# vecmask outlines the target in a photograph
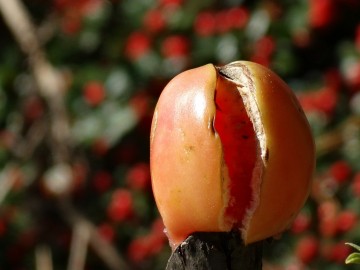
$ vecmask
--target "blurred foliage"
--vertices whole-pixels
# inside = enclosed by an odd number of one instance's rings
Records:
[[[65,99],[67,118],[70,129],[70,159],[64,164],[56,164],[49,130],[51,118],[48,101],[39,94],[37,83],[28,62],[28,55],[23,54],[3,20],[0,24],[0,168],[0,269],[35,269],[37,246],[47,246],[51,251],[54,269],[63,269],[67,266],[73,234],[73,226],[60,204],[65,200],[94,225],[98,233],[117,250],[130,269],[164,269],[170,252],[151,192],[149,165],[149,135],[153,109],[163,88],[172,77],[181,71],[207,63],[223,64],[240,59],[258,62],[276,71],[296,92],[309,120],[316,140],[318,156],[317,169],[310,198],[290,229],[281,238],[266,246],[264,269],[352,269],[352,265],[344,265],[345,258],[353,251],[344,242],[360,243],[360,2],[356,0],[226,0],[222,1],[208,0],[188,1],[182,0],[23,0],[37,27],[37,34],[49,62],[59,71],[66,86]],[[89,249],[84,269],[106,269],[106,265],[95,249]]]

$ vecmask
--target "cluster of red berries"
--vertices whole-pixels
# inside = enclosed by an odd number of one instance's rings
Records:
[[[346,121],[348,117],[358,118],[360,99],[360,0],[258,1],[239,1],[243,5],[234,5],[235,1],[201,1],[167,0],[142,1],[98,0],[25,0],[31,12],[36,10],[36,3],[49,7],[45,18],[51,21],[38,33],[44,37],[44,49],[50,61],[65,67],[74,79],[68,90],[66,104],[71,104],[69,119],[72,124],[85,115],[97,119],[105,106],[116,104],[120,110],[126,104],[134,114],[115,123],[120,127],[127,121],[134,121],[133,128],[113,141],[107,139],[105,132],[94,137],[75,140],[74,159],[67,169],[72,181],[64,193],[71,199],[78,210],[97,225],[98,233],[118,250],[129,264],[144,270],[143,263],[150,269],[163,269],[170,251],[162,223],[159,219],[152,196],[148,161],[150,124],[155,102],[168,77],[147,63],[162,63],[166,68],[178,63],[183,63],[178,70],[220,60],[214,54],[223,55],[234,49],[233,57],[253,61],[275,69],[281,66],[285,80],[296,89],[302,106],[311,121],[315,115],[324,122],[311,122],[317,135],[332,133],[328,137],[341,147],[320,155],[310,199],[303,211],[296,217],[288,233],[271,248],[290,246],[279,266],[272,262],[273,257],[264,263],[264,269],[305,269],[314,268],[329,269],[335,265],[339,270],[350,250],[343,242],[359,242],[359,225],[360,173],[357,159],[351,159],[356,154],[358,137],[348,134],[359,134],[357,121]],[[57,221],[61,215],[54,208],[56,195],[44,183],[44,176],[49,170],[49,139],[44,136],[28,162],[20,162],[23,146],[17,143],[23,134],[30,146],[38,131],[47,130],[47,103],[34,94],[32,83],[24,79],[24,55],[14,51],[15,45],[4,38],[3,67],[0,78],[0,158],[3,166],[13,179],[11,190],[2,203],[0,214],[0,248],[4,251],[0,258],[0,269],[29,269],[26,263],[34,260],[34,246],[43,242],[51,246],[57,268],[63,268],[71,246],[71,227]],[[102,74],[125,69],[126,77],[120,76],[119,82],[131,81],[122,97],[114,96],[103,76],[94,73],[95,67]],[[98,45],[94,51],[82,51],[83,43],[91,42],[98,38]],[[355,153],[349,154],[341,141],[354,148]],[[6,179],[7,174],[1,169],[0,180]],[[96,26],[95,19],[100,18],[103,24]],[[51,234],[44,234],[48,228],[54,229]],[[35,22],[41,24],[42,19],[35,18]],[[14,149],[19,149],[17,155],[13,154]]]
[[[128,248],[127,253],[129,258],[134,262],[140,262],[150,257],[158,254],[164,247],[168,242],[166,235],[164,233],[164,226],[161,219],[158,219],[153,222],[150,232],[145,235],[140,236],[132,240]]]
[[[356,188],[357,184],[358,173],[353,174],[352,167],[345,160],[340,160],[331,164],[326,171],[316,177],[311,197],[316,202],[315,213],[310,212],[311,207],[301,212],[295,219],[291,227],[290,232],[298,239],[295,245],[295,256],[299,261],[300,269],[306,269],[306,265],[310,265],[314,262],[324,260],[330,263],[343,264],[345,259],[352,251],[350,247],[344,244],[349,240],[348,236],[356,232],[359,222],[359,214],[357,209],[351,206],[344,205],[341,201],[339,197],[345,190],[354,197],[358,197]]]
[[[62,32],[68,35],[75,35],[79,33],[82,29],[83,25],[83,20],[85,16],[90,15],[102,6],[104,2],[100,0],[79,0],[75,1],[63,0],[54,0],[54,8],[60,15],[60,27]]]
[[[249,18],[249,13],[247,9],[243,7],[236,7],[220,11],[204,11],[199,13],[195,19],[194,28],[195,33],[201,36],[211,36],[216,34],[220,35],[229,31],[243,29],[247,23]]]

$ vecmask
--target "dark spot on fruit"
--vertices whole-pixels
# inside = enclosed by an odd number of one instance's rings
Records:
[[[303,113],[303,110],[301,106],[297,106],[298,111],[301,113]]]
[[[269,159],[269,150],[267,147],[265,154],[265,161],[268,161]]]

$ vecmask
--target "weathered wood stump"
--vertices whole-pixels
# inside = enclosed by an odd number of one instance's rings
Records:
[[[262,241],[245,246],[240,236],[239,232],[234,231],[230,232],[200,232],[190,235],[182,244],[178,246],[169,259],[166,270],[188,270],[192,269],[201,270],[257,270],[262,269],[262,255],[263,241]]]

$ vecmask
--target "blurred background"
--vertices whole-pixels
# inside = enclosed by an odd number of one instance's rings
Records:
[[[271,68],[289,84],[298,97],[310,122],[317,144],[317,169],[310,198],[290,229],[281,238],[265,246],[264,270],[341,269],[355,269],[350,265],[344,265],[344,259],[353,251],[345,242],[360,243],[360,0],[196,0],[0,0],[0,269],[21,270],[33,269],[40,270],[65,269],[71,270],[114,269],[164,269],[170,250],[152,195],[149,167],[149,134],[153,110],[162,89],[171,78],[181,71],[211,62],[218,65],[241,59],[254,61]]]

